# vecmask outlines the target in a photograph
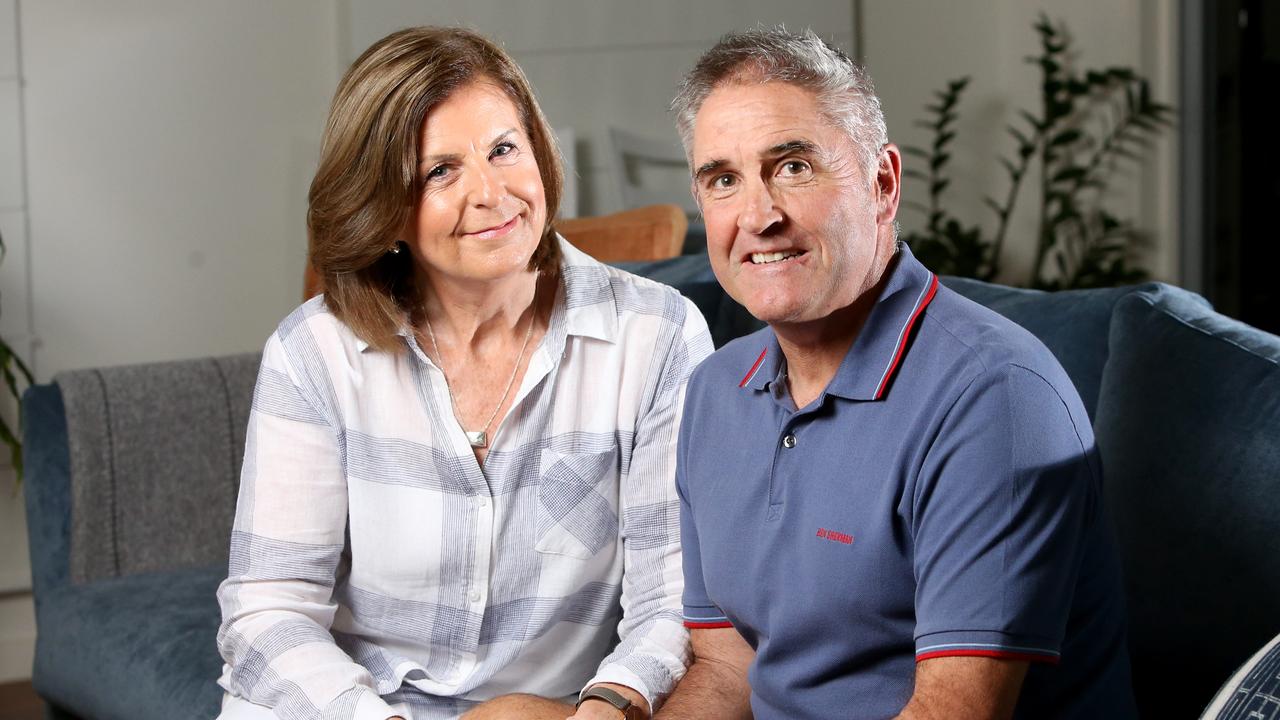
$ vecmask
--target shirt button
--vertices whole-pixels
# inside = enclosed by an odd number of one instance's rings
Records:
[[[485,508],[488,507],[489,501],[487,497],[478,497],[476,500],[477,506],[481,508]]]
[[[784,447],[789,449],[795,447],[797,443],[797,439],[794,434],[788,433],[783,439],[782,443]]]
[[[469,595],[470,601],[474,603],[479,602],[481,598],[481,594],[479,590],[472,590]]]

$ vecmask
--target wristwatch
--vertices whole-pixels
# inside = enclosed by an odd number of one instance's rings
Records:
[[[616,691],[600,686],[595,686],[582,693],[576,705],[578,707],[588,700],[596,699],[608,703],[623,713],[624,720],[642,720],[642,709],[632,704],[630,700]]]

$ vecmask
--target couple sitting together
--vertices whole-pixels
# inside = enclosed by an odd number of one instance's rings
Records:
[[[1100,472],[1089,420],[1069,380],[1047,349],[1016,325],[948,290],[895,239],[902,164],[866,72],[814,34],[762,29],[725,37],[689,71],[673,103],[714,272],[728,294],[769,326],[714,352],[704,317],[673,289],[596,262],[558,236],[553,225],[564,178],[552,134],[523,73],[496,44],[463,29],[415,28],[388,35],[360,56],[337,87],[308,201],[312,259],[326,292],[291,313],[267,342],[253,402],[227,578],[220,588],[223,718],[522,718],[1132,718],[1118,562],[1100,504]]]

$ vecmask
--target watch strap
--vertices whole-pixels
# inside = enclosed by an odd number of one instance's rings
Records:
[[[609,688],[598,686],[593,686],[581,694],[577,702],[576,707],[588,700],[595,699],[606,702],[622,712],[625,720],[638,720],[640,716],[640,709],[633,705],[631,701],[621,694]]]

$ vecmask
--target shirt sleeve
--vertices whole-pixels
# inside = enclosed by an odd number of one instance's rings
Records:
[[[923,464],[913,498],[917,623],[915,643],[917,661],[944,656],[981,656],[1054,663],[1058,660],[1081,562],[1086,529],[1094,520],[1098,488],[1097,466],[1090,428],[1078,429],[1068,403],[1047,380],[1028,368],[1011,365],[990,369],[974,380],[949,410]]]
[[[655,709],[684,674],[688,660],[688,635],[680,619],[680,598],[682,583],[679,511],[674,479],[676,447],[685,391],[690,373],[712,351],[712,344],[703,315],[686,299],[673,295],[668,309],[684,321],[674,331],[663,356],[656,358],[658,371],[651,401],[638,418],[630,463],[622,478],[621,501],[624,566],[621,600],[623,615],[618,628],[619,646],[603,660],[595,676],[583,688],[600,683],[616,683],[637,690]]]
[[[277,716],[290,720],[320,717],[383,720],[396,714],[379,696],[371,674],[337,647],[329,630],[337,607],[331,598],[336,570],[343,551],[347,511],[346,484],[332,404],[323,400],[328,381],[322,364],[299,375],[289,362],[290,350],[312,341],[305,325],[274,334],[265,348],[250,414],[236,514],[232,532],[228,577],[217,591],[223,619],[218,634],[219,651],[228,665],[223,677],[223,685],[237,696],[272,708]],[[319,363],[319,353],[307,353],[312,363]]]

